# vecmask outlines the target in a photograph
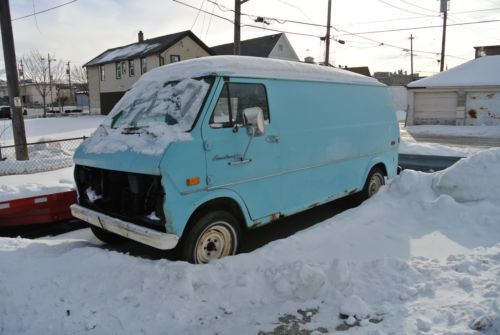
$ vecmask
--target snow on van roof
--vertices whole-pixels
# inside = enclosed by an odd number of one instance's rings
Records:
[[[141,80],[153,81],[162,80],[176,80],[199,77],[215,74],[223,76],[231,76],[261,78],[318,81],[344,83],[367,84],[384,86],[374,78],[361,75],[345,70],[312,64],[281,60],[257,57],[241,56],[211,56],[201,58],[193,59],[171,64],[154,69],[142,76]]]
[[[463,87],[486,86],[500,86],[500,55],[493,56],[486,56],[475,59],[462,64],[448,70],[426,78],[412,82],[406,86],[411,88],[422,87]]]

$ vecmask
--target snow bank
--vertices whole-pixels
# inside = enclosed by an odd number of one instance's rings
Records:
[[[433,179],[433,189],[439,194],[445,194],[450,196],[457,201],[464,202],[486,200],[494,203],[498,203],[500,196],[500,149],[497,148],[484,151],[477,155],[462,159],[448,169],[438,172]]]
[[[0,177],[0,202],[23,198],[69,191],[74,189],[73,168],[71,167],[53,171],[26,175],[18,175],[4,176]]]
[[[103,249],[85,230],[49,239],[31,240],[0,238],[0,329],[7,334],[76,334],[89,332],[104,334],[170,333],[175,334],[255,334],[260,332],[290,333],[294,329],[333,333],[336,329],[353,327],[348,333],[365,334],[412,334],[420,332],[431,334],[472,334],[477,328],[490,335],[500,332],[500,286],[498,280],[500,265],[500,205],[478,190],[498,184],[498,150],[482,152],[443,172],[430,174],[406,171],[360,207],[349,210],[286,239],[275,241],[249,254],[243,254],[200,266],[165,260],[151,261]],[[467,180],[474,165],[490,178],[477,178],[473,184]],[[473,199],[457,200],[466,189],[474,194]],[[448,179],[458,187],[441,189]]]

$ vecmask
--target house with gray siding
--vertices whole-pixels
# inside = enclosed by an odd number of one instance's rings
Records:
[[[87,70],[89,89],[89,101],[91,113],[108,114],[113,107],[131,86],[144,73],[152,69],[166,64],[189,59],[213,55],[215,53],[193,33],[189,30],[144,40],[143,31],[138,32],[138,39],[135,43],[106,50],[85,64]]]

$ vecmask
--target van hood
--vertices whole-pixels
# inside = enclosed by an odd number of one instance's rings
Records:
[[[159,175],[160,173],[159,165],[165,151],[171,142],[184,141],[192,139],[191,134],[183,131],[177,127],[164,124],[160,124],[152,127],[136,128],[122,128],[114,129],[102,124],[89,138],[85,139],[75,152],[74,158],[75,164],[125,172]]]

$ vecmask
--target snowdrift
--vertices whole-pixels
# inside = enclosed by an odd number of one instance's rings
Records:
[[[283,240],[279,240],[248,254],[243,254],[200,266],[166,260],[152,261],[106,250],[85,230],[50,239],[32,240],[0,238],[0,333],[11,334],[135,334],[139,333],[156,334],[256,334],[289,333],[293,329],[311,330],[318,334],[344,329],[350,334],[410,334],[417,333],[440,334],[472,334],[479,330],[486,334],[498,334],[500,330],[500,220],[499,192],[500,149],[486,151],[465,159],[446,170],[433,174],[405,171],[373,198],[354,208]]]

